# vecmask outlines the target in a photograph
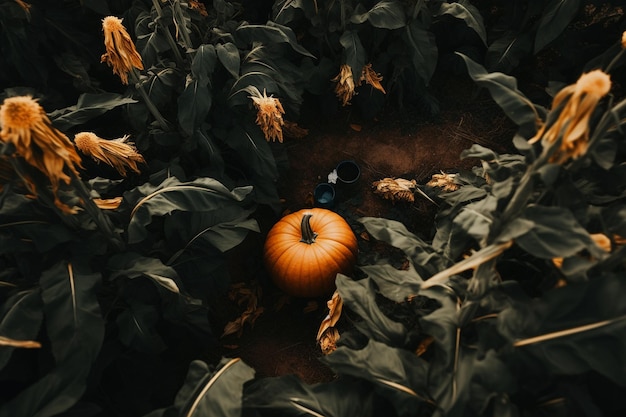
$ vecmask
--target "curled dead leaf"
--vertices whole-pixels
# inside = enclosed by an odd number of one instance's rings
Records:
[[[327,329],[335,326],[341,316],[343,304],[343,301],[340,296],[338,291],[335,291],[330,300],[327,301],[327,304],[329,311],[328,315],[324,318],[320,326],[316,339],[319,342],[322,336]]]

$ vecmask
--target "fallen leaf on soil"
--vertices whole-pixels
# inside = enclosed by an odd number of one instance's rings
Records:
[[[251,326],[253,326],[258,317],[263,313],[264,309],[263,307],[258,305],[258,302],[261,297],[261,287],[252,282],[252,288],[247,287],[245,283],[239,283],[232,285],[229,291],[229,298],[240,306],[244,304],[246,305],[246,310],[236,319],[227,323],[224,328],[222,337],[236,333],[239,338],[242,335],[245,323],[247,323]]]
[[[456,174],[446,174],[442,170],[440,174],[433,174],[430,181],[425,184],[428,186],[433,187],[437,187],[442,189],[442,191],[454,191],[458,189],[459,185],[454,182]]]
[[[362,126],[357,124],[350,124],[350,128],[355,131],[360,132],[362,130]]]
[[[306,137],[309,133],[308,129],[302,128],[295,122],[285,120],[283,127],[283,134],[287,137],[296,139],[300,139]]]

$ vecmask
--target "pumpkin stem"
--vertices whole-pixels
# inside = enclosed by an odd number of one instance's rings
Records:
[[[316,238],[318,234],[312,230],[310,223],[310,217],[312,217],[312,214],[308,213],[303,216],[301,223],[301,229],[302,237],[300,241],[304,243],[310,244],[314,243]]]

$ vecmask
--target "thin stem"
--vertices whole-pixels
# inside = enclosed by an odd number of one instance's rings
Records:
[[[177,44],[172,35],[168,27],[164,22],[164,17],[162,8],[160,4],[160,0],[153,0],[152,2],[158,16],[157,21],[158,26],[163,30],[166,39],[169,45],[175,56],[175,59],[179,67],[184,67],[184,61],[181,54]]]
[[[155,118],[159,124],[163,131],[170,131],[170,126],[167,121],[161,114],[148,95],[140,82],[137,70],[133,68],[133,70],[129,73],[137,91],[139,92],[143,99],[145,104],[150,112]]]

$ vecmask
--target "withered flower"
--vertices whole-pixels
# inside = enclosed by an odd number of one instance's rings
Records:
[[[361,76],[359,86],[363,81],[380,91],[384,94],[387,94],[380,82],[382,81],[383,77],[372,69],[372,64],[370,63],[363,67]]]
[[[561,145],[549,161],[562,164],[571,158],[575,159],[586,153],[589,137],[589,120],[599,101],[610,91],[611,83],[609,75],[600,70],[595,70],[584,74],[578,79],[577,83],[564,88],[553,98],[552,109],[557,108],[562,105],[561,111],[556,121],[549,127],[544,125],[530,141],[532,143],[542,140],[545,145],[553,143],[562,137]]]
[[[456,174],[449,174],[442,172],[439,174],[433,174],[430,181],[425,184],[428,186],[441,188],[442,191],[454,191],[458,189],[459,185],[455,183],[454,179],[455,179]]]
[[[122,24],[122,19],[112,16],[107,16],[102,21],[102,26],[104,34],[104,44],[107,52],[101,56],[101,62],[106,62],[109,66],[113,68],[113,72],[119,76],[123,84],[128,84],[128,75],[135,68],[141,70],[143,69],[142,59],[125,27]]]
[[[78,168],[81,168],[81,160],[72,143],[67,136],[53,127],[46,113],[36,100],[29,96],[18,96],[5,99],[0,108],[0,140],[14,145],[17,153],[29,164],[37,169],[47,176],[51,183],[55,205],[65,213],[75,213],[76,211],[60,201],[57,193],[60,181],[70,184],[72,176],[79,177]],[[36,193],[35,185],[30,178],[23,178],[25,184],[31,192]]]
[[[82,132],[75,135],[74,140],[76,147],[84,154],[91,157],[97,162],[101,161],[116,169],[122,176],[126,177],[129,170],[140,174],[139,164],[146,164],[142,155],[138,153],[135,147],[132,143],[127,142],[128,136],[117,139],[109,140],[103,139],[91,132]]]
[[[273,140],[277,140],[282,143],[283,141],[283,133],[282,128],[284,124],[283,115],[285,112],[279,99],[267,95],[265,89],[261,95],[259,90],[255,88],[252,91],[253,95],[249,96],[253,101],[254,105],[257,110],[256,124],[260,126],[267,141]]]
[[[339,74],[330,81],[336,82],[335,91],[336,95],[342,102],[342,106],[348,105],[355,94],[355,83],[353,77],[352,70],[350,66],[346,64],[342,64],[340,68]]]
[[[204,17],[208,17],[208,13],[204,4],[204,3],[194,0],[190,0],[188,1],[189,7],[190,9],[198,11],[199,14]]]
[[[409,180],[401,178],[390,178],[388,177],[371,183],[374,188],[374,193],[382,195],[384,199],[388,199],[393,202],[398,201],[414,202],[415,198],[414,191],[417,186],[416,180]]]

